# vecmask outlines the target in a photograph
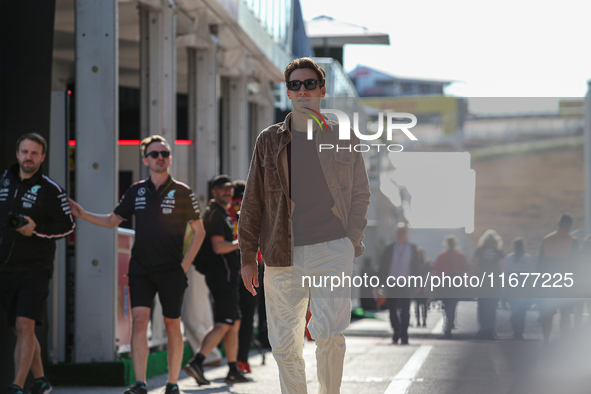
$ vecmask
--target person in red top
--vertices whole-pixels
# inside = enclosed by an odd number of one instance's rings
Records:
[[[437,275],[444,274],[451,277],[456,276],[460,276],[468,272],[469,267],[465,254],[457,250],[457,238],[453,235],[449,235],[444,238],[443,246],[447,249],[440,252],[435,261],[432,267],[433,275]],[[458,298],[446,298],[443,300],[444,308],[444,338],[451,338],[451,330],[456,327],[454,325],[457,304],[459,300]]]

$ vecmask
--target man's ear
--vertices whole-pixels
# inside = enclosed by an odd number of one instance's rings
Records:
[[[322,96],[320,97],[325,97],[326,92],[326,88],[324,85],[322,88],[321,86],[321,90]]]
[[[146,159],[145,156],[142,160],[143,164],[147,167],[148,167],[147,157]]]
[[[291,99],[290,94],[290,90],[288,89],[286,89],[286,91],[288,99]]]

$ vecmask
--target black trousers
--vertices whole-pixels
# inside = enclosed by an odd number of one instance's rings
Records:
[[[498,299],[494,298],[479,298],[477,301],[477,312],[478,320],[480,327],[480,331],[494,331],[495,326],[496,314],[496,310]]]
[[[415,311],[415,315],[417,323],[417,326],[419,326],[421,321],[421,317],[422,317],[423,325],[427,324],[426,323],[427,314],[428,306],[428,299],[426,298],[415,298],[416,307]]]
[[[524,332],[525,320],[527,310],[529,309],[532,303],[530,299],[511,299],[509,300],[511,307],[512,313],[510,319],[512,324],[513,330],[513,336],[517,338],[522,337]]]
[[[264,263],[259,263],[259,288],[257,291],[259,300],[258,307],[258,339],[262,347],[270,349],[271,347],[269,342],[266,309],[264,281],[265,265]]]
[[[239,341],[238,346],[238,350],[237,361],[248,362],[248,358],[253,332],[254,314],[259,296],[257,288],[257,294],[255,297],[249,292],[241,281],[239,287],[240,307],[242,318],[238,338]]]
[[[453,328],[455,328],[455,320],[457,304],[459,300],[454,298],[447,298],[443,300],[444,314],[445,318],[444,323],[444,333],[450,333]]]
[[[411,299],[407,298],[386,298],[386,304],[390,312],[390,320],[391,326],[396,334],[397,333],[402,340],[408,339],[408,330],[410,318],[410,303]],[[398,310],[400,310],[399,315]]]

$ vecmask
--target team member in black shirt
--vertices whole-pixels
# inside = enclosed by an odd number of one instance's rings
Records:
[[[18,162],[0,176],[0,300],[6,309],[8,322],[14,329],[17,336],[17,342],[15,350],[15,378],[12,386],[4,393],[13,394],[23,394],[22,388],[30,369],[35,379],[31,394],[49,394],[52,390],[50,383],[44,376],[40,346],[35,335],[35,323],[40,324],[49,290],[49,284],[52,273],[56,247],[55,239],[71,234],[74,227],[66,192],[52,180],[43,174],[42,162],[44,162],[47,144],[43,137],[35,133],[29,133],[20,137],[16,146],[16,154]]]
[[[168,340],[169,376],[165,394],[179,393],[177,382],[181,366],[183,350],[183,340],[180,328],[180,318],[183,295],[187,284],[185,273],[194,259],[205,236],[205,232],[200,216],[199,206],[191,189],[186,185],[173,179],[168,172],[171,161],[169,145],[163,137],[155,135],[144,139],[140,145],[144,164],[149,168],[150,176],[146,180],[136,183],[129,188],[113,212],[107,215],[88,213],[72,200],[70,202],[74,216],[103,227],[112,228],[116,227],[124,220],[130,220],[133,214],[136,218],[134,243],[129,268],[129,284],[132,309],[132,330],[131,349],[135,375],[138,382],[126,390],[124,394],[146,394],[146,369],[149,350],[147,344],[147,331],[153,299],[157,292],[161,301]],[[183,242],[187,222],[191,227],[194,234],[187,252],[183,257]]]
[[[223,338],[228,363],[230,370],[225,380],[227,384],[249,382],[237,368],[238,336],[240,325],[239,292],[240,274],[240,258],[237,239],[235,240],[227,209],[231,201],[234,189],[231,179],[226,175],[220,175],[213,180],[212,187],[212,194],[214,198],[210,201],[205,211],[203,219],[207,235],[196,261],[196,265],[204,274],[213,299],[214,320],[215,324],[205,336],[198,352],[185,368],[186,372],[195,378],[199,385],[210,384],[209,380],[204,377],[202,365],[205,358]]]

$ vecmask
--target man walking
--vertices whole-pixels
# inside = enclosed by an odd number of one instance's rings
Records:
[[[465,254],[458,250],[458,241],[455,235],[449,233],[444,240],[443,245],[446,249],[440,252],[431,268],[434,276],[441,276],[446,275],[450,277],[461,276],[469,271],[469,266]],[[443,297],[444,321],[443,330],[444,334],[444,338],[451,339],[451,332],[455,327],[456,306],[461,299],[457,298]]]
[[[194,377],[199,385],[207,385],[211,382],[205,378],[202,365],[204,360],[211,351],[223,340],[229,368],[229,372],[225,380],[227,384],[249,382],[237,368],[238,334],[240,327],[239,291],[240,269],[240,258],[238,250],[238,243],[234,238],[228,210],[234,191],[232,180],[226,175],[220,175],[213,180],[212,187],[213,198],[209,203],[204,213],[203,219],[206,231],[206,238],[196,260],[204,274],[213,299],[214,319],[214,325],[203,339],[199,351],[186,366],[185,370],[190,376]]]
[[[416,289],[410,287],[410,281],[407,279],[411,276],[416,277],[424,275],[425,267],[423,260],[418,252],[415,244],[408,242],[408,226],[404,223],[398,223],[396,230],[396,240],[386,248],[382,256],[379,271],[380,283],[394,283],[393,278],[397,281],[401,278],[406,278],[405,282],[407,286],[395,286],[386,288],[386,304],[389,310],[391,326],[394,331],[392,341],[395,345],[399,340],[402,345],[408,345],[408,331],[410,316],[410,301],[414,291],[416,294]],[[400,309],[400,317],[398,314],[398,309]]]
[[[538,259],[538,272],[554,275],[555,273],[568,272],[576,262],[579,252],[579,244],[578,239],[570,234],[572,223],[572,217],[568,214],[563,214],[559,220],[557,230],[547,235],[543,238]],[[548,345],[552,328],[554,316],[560,306],[560,323],[561,335],[565,336],[570,328],[571,322],[572,306],[568,304],[568,300],[562,300],[546,298],[541,300],[541,308],[542,331],[544,343]]]
[[[339,393],[345,352],[345,340],[343,333],[350,323],[351,301],[351,288],[346,286],[335,288],[314,287],[302,281],[304,276],[351,275],[354,257],[362,255],[364,248],[362,242],[370,196],[368,180],[362,154],[353,150],[319,151],[320,144],[339,145],[339,128],[337,123],[328,120],[323,130],[315,122],[312,139],[308,139],[307,129],[312,119],[311,113],[320,111],[320,100],[326,92],[324,71],[310,57],[293,60],[284,72],[288,96],[294,109],[283,121],[266,129],[258,136],[249,171],[239,222],[238,238],[242,255],[242,278],[247,289],[254,295],[258,286],[257,252],[259,245],[265,265],[265,292],[270,344],[279,368],[282,393],[307,393],[304,361],[302,357],[306,310],[310,301],[311,317],[308,328],[317,345],[317,366],[320,393]],[[355,135],[347,143],[353,145],[360,142]]]
[[[168,353],[169,375],[165,393],[170,394],[180,393],[177,383],[182,361],[183,349],[183,339],[180,327],[180,319],[183,296],[187,285],[186,272],[196,255],[205,236],[197,200],[188,186],[172,178],[168,172],[172,159],[168,143],[163,137],[155,135],[142,140],[140,147],[144,163],[149,169],[149,177],[145,180],[133,184],[127,191],[113,212],[104,215],[87,212],[70,198],[73,216],[106,228],[115,228],[124,220],[129,220],[135,214],[135,238],[129,268],[129,285],[132,310],[132,329],[131,348],[133,365],[137,383],[126,390],[124,394],[147,394],[146,382],[146,372],[149,350],[147,340],[147,330],[154,296],[158,293],[162,307],[168,340]],[[183,257],[183,242],[187,222],[191,227],[194,234],[187,252]]]
[[[47,143],[43,137],[35,133],[22,135],[17,141],[16,148],[17,163],[4,173],[0,179],[0,299],[6,310],[9,325],[13,326],[17,339],[14,357],[15,363],[15,377],[13,383],[4,393],[9,394],[21,394],[30,369],[35,379],[31,394],[49,394],[52,388],[44,373],[41,357],[41,349],[35,334],[35,324],[40,325],[49,291],[49,284],[52,274],[56,248],[55,240],[73,233],[74,224],[65,190],[43,173],[42,163],[46,157]]]

